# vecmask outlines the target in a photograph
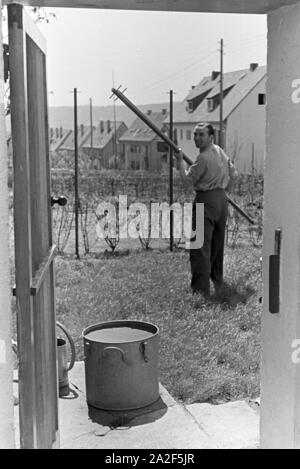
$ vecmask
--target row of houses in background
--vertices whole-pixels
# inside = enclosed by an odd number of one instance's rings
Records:
[[[138,118],[136,118],[129,129],[124,122],[116,121],[100,121],[98,126],[80,125],[77,130],[77,142],[81,157],[86,161],[86,167],[98,169],[104,168],[109,169],[120,169],[154,171],[161,171],[163,166],[167,164],[167,151],[161,152],[157,144],[160,140],[155,133]],[[50,151],[62,157],[74,156],[74,130],[66,130],[62,128],[50,128]],[[167,127],[164,121],[167,115],[167,110],[163,108],[161,112],[146,112],[152,121],[163,131],[167,131]]]
[[[77,133],[77,143],[80,154],[88,162],[88,166],[92,169],[108,168],[116,165],[117,158],[122,154],[118,140],[127,128],[124,122],[114,122],[112,127],[112,122],[108,120],[105,122],[101,120],[98,126],[82,125],[78,126]],[[50,151],[61,156],[74,156],[75,135],[74,130],[70,129],[56,128],[50,128]]]
[[[224,147],[229,156],[234,160],[239,173],[251,173],[254,169],[259,175],[263,173],[264,162],[265,142],[266,67],[252,62],[249,68],[223,74],[223,139]],[[100,121],[98,126],[80,125],[77,130],[78,147],[90,168],[115,168],[131,170],[160,171],[167,167],[167,153],[156,134],[137,117],[128,129],[124,122],[116,121]],[[213,71],[210,76],[206,76],[197,85],[192,87],[183,102],[174,108],[173,120],[174,130],[174,138],[185,153],[194,161],[198,153],[193,141],[193,129],[197,122],[210,122],[216,130],[216,143],[219,143],[220,133],[220,73]],[[50,150],[59,155],[74,155],[74,130],[57,129],[50,130]],[[164,132],[168,133],[169,116],[167,108],[159,112],[147,112],[148,117]]]

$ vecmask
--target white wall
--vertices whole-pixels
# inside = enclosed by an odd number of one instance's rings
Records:
[[[266,105],[258,105],[258,93],[265,93],[266,78],[264,78],[245,98],[227,119],[226,136],[226,152],[232,158],[236,155],[235,163],[239,173],[251,173],[252,161],[252,144],[254,144],[254,167],[259,174],[263,174],[265,151],[265,127]]]
[[[13,381],[12,368],[11,329],[10,287],[9,250],[8,204],[7,170],[6,137],[4,111],[4,90],[3,69],[2,46],[2,29],[1,0],[0,1],[0,448],[14,448],[14,426],[13,403],[13,394],[12,385]]]

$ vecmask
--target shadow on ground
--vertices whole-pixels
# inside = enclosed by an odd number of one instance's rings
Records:
[[[230,307],[236,307],[239,303],[245,304],[255,291],[251,286],[247,285],[244,287],[242,287],[226,283],[224,283],[221,289],[211,297],[211,300],[216,303],[224,304]]]
[[[92,422],[97,423],[103,426],[109,427],[113,429],[125,427],[125,428],[143,425],[147,423],[153,422],[163,417],[169,408],[159,396],[159,399],[150,405],[139,409],[116,411],[99,409],[88,405],[88,415]]]
[[[224,283],[221,289],[217,292],[213,293],[208,296],[205,296],[200,293],[194,293],[194,305],[196,309],[200,308],[204,304],[209,305],[216,304],[220,304],[225,305],[230,308],[235,308],[239,304],[246,304],[248,300],[255,292],[254,288],[248,285],[240,285],[242,284],[235,285],[227,283]],[[256,300],[259,301],[259,298]]]

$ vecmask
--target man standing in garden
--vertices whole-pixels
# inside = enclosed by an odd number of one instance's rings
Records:
[[[227,155],[219,146],[214,144],[214,129],[209,123],[198,123],[194,130],[194,142],[199,151],[196,161],[186,171],[183,162],[183,154],[181,149],[176,155],[181,178],[185,184],[192,184],[196,192],[193,208],[193,220],[192,225],[194,233],[196,229],[196,203],[204,203],[204,239],[203,246],[199,249],[190,249],[191,279],[191,286],[194,293],[198,292],[206,296],[210,293],[210,277],[214,284],[216,292],[220,293],[223,283],[223,263],[225,231],[228,209],[228,204],[224,190],[230,190],[237,175],[237,171]]]

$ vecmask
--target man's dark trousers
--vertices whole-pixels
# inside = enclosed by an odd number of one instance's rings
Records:
[[[223,262],[225,233],[225,229],[228,211],[228,204],[224,189],[216,189],[208,191],[197,191],[193,208],[193,230],[195,231],[196,214],[195,203],[204,203],[204,241],[201,249],[190,249],[191,279],[191,287],[194,292],[200,292],[206,295],[209,294],[210,286],[210,277],[218,288],[223,283]]]

